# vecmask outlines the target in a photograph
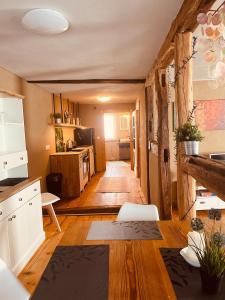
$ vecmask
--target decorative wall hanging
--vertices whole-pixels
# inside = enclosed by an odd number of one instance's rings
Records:
[[[220,99],[218,100],[198,100],[194,101],[194,103],[197,107],[195,111],[195,120],[201,130],[207,131],[220,130],[225,130],[225,101],[224,99]]]
[[[224,2],[215,10],[211,10],[207,13],[199,13],[197,17],[197,21],[200,26],[201,32],[201,37],[198,38],[197,45],[197,50],[201,55],[203,59],[208,65],[208,76],[210,80],[213,80],[209,84],[211,88],[217,88],[225,84],[225,7]]]

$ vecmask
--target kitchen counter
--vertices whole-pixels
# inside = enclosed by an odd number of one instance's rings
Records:
[[[57,152],[49,155],[52,155],[50,156],[59,155],[79,155],[84,153],[88,151],[89,148],[93,148],[93,146],[82,146],[77,148],[83,148],[82,150],[78,151],[73,151],[61,152]]]
[[[33,178],[35,177],[31,178],[28,178],[21,182],[13,186],[11,186],[4,191],[0,193],[0,203],[4,201],[15,194],[19,192],[30,185],[40,180],[42,178],[40,177]]]

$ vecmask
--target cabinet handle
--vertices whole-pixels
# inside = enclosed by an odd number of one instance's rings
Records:
[[[9,218],[8,221],[12,221],[12,218]]]
[[[25,158],[21,157],[20,156],[20,160],[23,160]]]
[[[3,214],[1,210],[0,213],[1,216]]]
[[[16,218],[16,215],[13,215],[12,218]]]
[[[24,199],[20,198],[19,197],[19,201],[22,201]]]
[[[32,203],[29,203],[30,206],[32,206]]]

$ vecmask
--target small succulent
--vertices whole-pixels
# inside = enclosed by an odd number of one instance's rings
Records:
[[[217,220],[217,221],[221,220],[221,211],[218,209],[211,208],[208,213],[208,215],[209,219],[213,220]]]
[[[192,218],[191,222],[191,226],[193,231],[200,231],[204,229],[204,226],[202,220],[198,218]]]
[[[214,244],[218,247],[223,247],[225,244],[225,234],[223,234],[220,232],[215,232],[212,236],[212,240]]]

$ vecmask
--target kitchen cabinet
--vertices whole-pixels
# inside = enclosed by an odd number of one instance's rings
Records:
[[[87,156],[89,151],[87,150],[82,150],[78,152],[60,152],[50,155],[50,165],[51,173],[62,173],[62,198],[68,198],[79,197],[81,192],[85,186],[88,181],[89,173],[88,161],[85,160],[84,155]]]
[[[0,157],[0,180],[10,177],[28,177],[27,161],[27,157],[25,135],[24,127],[23,104],[22,99],[11,97],[6,95],[0,97]]]
[[[40,182],[36,181],[30,185],[0,203],[0,256],[7,264],[15,274],[18,274],[27,263],[45,238],[45,234],[43,230],[42,209],[40,187]]]
[[[4,219],[4,220],[0,222],[0,256],[7,265],[10,269],[11,267],[10,250],[9,242],[8,227],[8,219]]]

